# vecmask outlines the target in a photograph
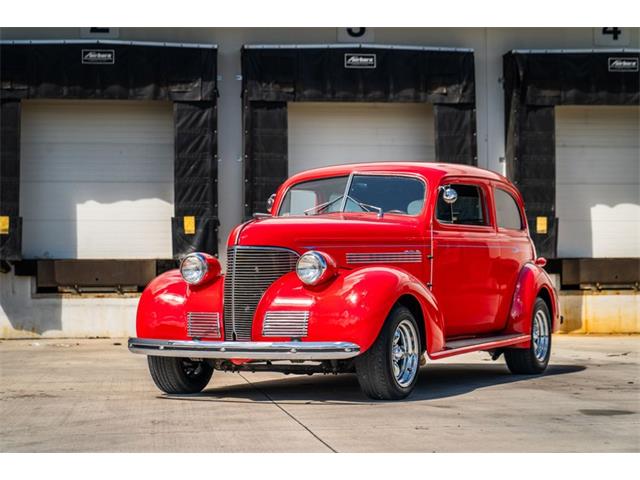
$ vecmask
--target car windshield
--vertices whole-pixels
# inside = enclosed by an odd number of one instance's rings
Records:
[[[290,188],[285,196],[279,211],[279,216],[302,215],[316,215],[339,212],[357,212],[388,213],[410,215],[418,215],[423,209],[425,197],[425,184],[419,179],[406,176],[354,174],[349,182],[349,177],[333,177],[299,183]]]

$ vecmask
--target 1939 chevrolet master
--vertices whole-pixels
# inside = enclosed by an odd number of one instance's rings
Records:
[[[179,270],[169,271],[152,281],[141,296],[137,316],[137,337],[129,339],[129,350],[147,355],[151,376],[159,388],[168,393],[196,393],[207,385],[215,369],[237,371],[278,371],[288,373],[328,373],[355,372],[364,393],[375,399],[402,399],[414,389],[424,353],[431,360],[474,351],[488,351],[495,360],[503,353],[508,367],[515,374],[543,373],[549,360],[552,333],[559,319],[556,293],[529,236],[521,196],[510,182],[498,174],[472,167],[424,163],[377,163],[334,166],[300,173],[287,180],[269,201],[271,214],[261,214],[234,229],[229,236],[226,276],[216,258],[203,252],[184,257]]]

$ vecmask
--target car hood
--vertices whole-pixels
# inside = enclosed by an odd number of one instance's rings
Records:
[[[303,217],[271,217],[253,220],[238,227],[230,233],[229,246],[237,245],[244,246],[270,246],[288,248],[300,253],[310,250],[319,250],[331,253],[339,264],[343,264],[343,254],[349,251],[366,251],[374,248],[378,250],[414,248],[422,248],[424,241],[424,234],[422,224],[418,218],[400,215],[388,214],[381,218],[372,213],[336,213],[331,214]]]

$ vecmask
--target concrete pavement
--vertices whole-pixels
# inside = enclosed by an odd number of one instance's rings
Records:
[[[492,363],[484,353],[472,354],[430,364],[422,369],[417,389],[409,399],[399,402],[373,402],[360,393],[355,376],[286,376],[266,373],[238,374],[216,372],[208,388],[201,394],[182,397],[162,395],[151,382],[144,357],[127,353],[125,340],[8,340],[0,341],[0,452],[150,451],[163,452],[290,452],[575,451],[640,451],[640,336],[595,336],[554,336],[553,356],[546,375],[538,377],[509,375],[502,359]]]

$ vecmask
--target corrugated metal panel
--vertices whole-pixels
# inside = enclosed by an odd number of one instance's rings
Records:
[[[559,223],[558,257],[640,257],[640,252],[640,109],[636,107],[583,106],[577,107],[556,107],[556,198]]]
[[[170,102],[125,101],[34,101],[23,101],[21,136],[21,181],[20,210],[23,217],[23,253],[26,258],[93,259],[171,258],[171,220],[174,202],[173,183],[173,130],[172,107]]]
[[[427,104],[387,103],[334,103],[297,102],[288,104],[288,119],[289,175],[308,169],[331,165],[359,162],[392,161],[435,161],[435,139],[433,109]]]

